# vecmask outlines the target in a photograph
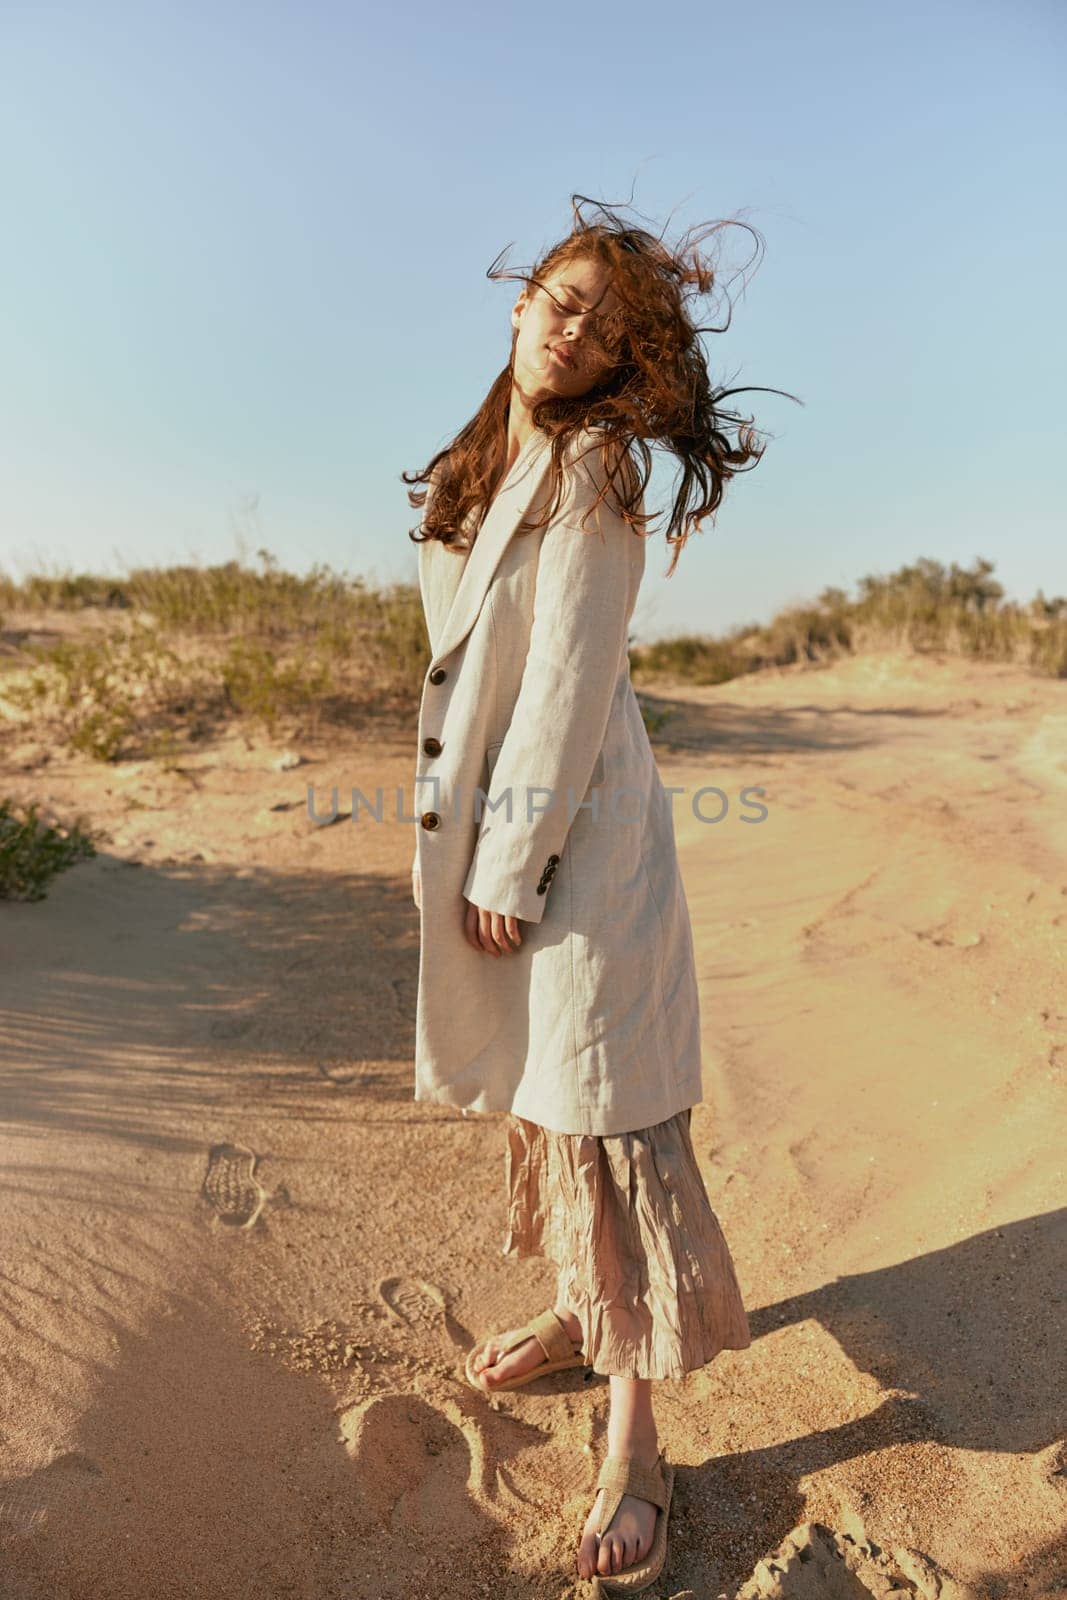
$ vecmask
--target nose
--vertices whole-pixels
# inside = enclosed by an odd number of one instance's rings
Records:
[[[590,339],[591,331],[588,321],[589,313],[585,312],[574,316],[567,317],[560,335],[572,352],[579,348],[584,348]]]
[[[568,314],[563,325],[562,336],[570,346],[578,346],[593,353],[607,349],[606,338],[606,330],[596,310],[584,310]]]

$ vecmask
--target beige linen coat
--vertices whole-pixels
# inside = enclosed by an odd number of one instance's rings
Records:
[[[456,555],[434,540],[419,545],[419,582],[432,655],[422,690],[413,810],[421,896],[414,1099],[487,1112],[509,1111],[560,1133],[612,1135],[656,1124],[702,1099],[699,1007],[690,921],[676,854],[670,798],[663,788],[629,676],[627,631],[644,572],[646,545],[614,508],[613,491],[579,529],[605,478],[594,436],[586,429],[567,448],[562,506],[543,530],[516,536],[519,523],[540,514],[552,493],[548,437],[535,431],[504,478],[468,554]],[[520,919],[521,948],[498,958],[472,949],[462,930],[467,901]]]

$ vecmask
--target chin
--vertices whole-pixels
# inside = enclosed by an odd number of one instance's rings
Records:
[[[553,386],[571,392],[575,385],[581,386],[583,382],[583,375],[576,370],[563,368],[549,358],[549,362],[545,370],[546,381],[551,382]]]

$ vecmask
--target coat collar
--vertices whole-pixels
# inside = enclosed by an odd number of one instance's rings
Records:
[[[535,430],[526,441],[497,491],[467,559],[440,634],[431,665],[447,657],[464,639],[476,620],[495,570],[513,534],[529,509],[550,461],[549,438]]]

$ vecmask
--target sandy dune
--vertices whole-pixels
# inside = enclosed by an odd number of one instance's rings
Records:
[[[411,1103],[417,921],[409,890],[411,824],[347,820],[350,787],[410,795],[413,732],[392,739],[301,751],[302,765],[280,769],[278,749],[233,739],[171,771],[9,751],[5,791],[81,809],[114,837],[102,854],[62,876],[41,904],[0,903],[0,1250],[0,1593],[8,1600],[117,1600],[227,1594],[250,1600],[580,1596],[572,1558],[604,1443],[608,1382],[573,1373],[485,1402],[461,1382],[462,1358],[475,1336],[548,1304],[553,1268],[503,1258],[501,1123]],[[647,697],[673,714],[655,741],[664,781],[681,787],[674,814],[697,947],[706,1048],[705,1101],[693,1116],[695,1141],[748,1305],[754,1344],[657,1391],[661,1438],[678,1471],[669,1564],[654,1598],[1067,1596],[1067,1234],[1064,1171],[1067,1018],[1067,685],[1004,667],[900,655],[770,674],[709,689],[656,687]],[[692,792],[716,784],[731,804],[718,826],[693,815]],[[342,818],[319,829],[305,811],[310,783],[323,810],[339,785]],[[743,786],[763,786],[766,821],[741,822]]]

